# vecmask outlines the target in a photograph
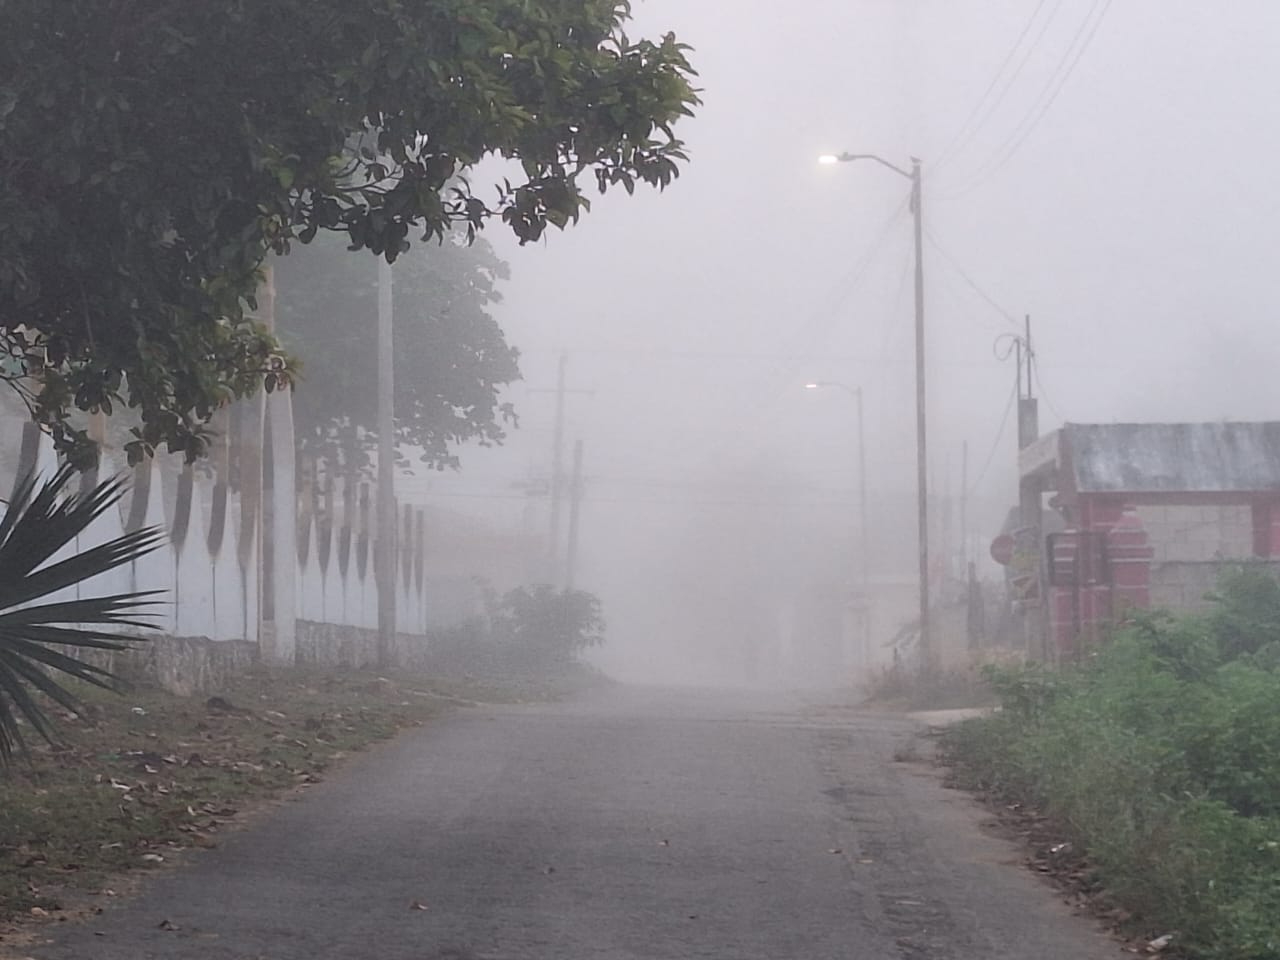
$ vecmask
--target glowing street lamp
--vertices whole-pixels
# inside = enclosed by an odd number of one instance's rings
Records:
[[[921,666],[925,672],[932,671],[933,659],[930,630],[928,516],[928,479],[926,411],[925,366],[922,195],[921,163],[917,158],[911,158],[911,170],[906,170],[876,155],[845,153],[819,156],[819,162],[826,165],[846,163],[861,160],[871,160],[893,171],[911,182],[911,205],[914,221],[915,263],[915,333],[917,456],[917,497],[919,558],[919,601]]]

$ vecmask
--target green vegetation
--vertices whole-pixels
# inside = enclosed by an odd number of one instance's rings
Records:
[[[224,684],[209,699],[177,697],[147,685],[132,689],[124,699],[74,681],[83,712],[61,716],[63,741],[56,746],[33,745],[30,764],[16,764],[0,778],[0,921],[20,915],[70,914],[102,897],[126,893],[129,873],[165,867],[190,847],[212,847],[261,803],[316,782],[347,753],[434,718],[455,702],[510,700],[511,691],[437,677],[398,676],[395,682],[367,672],[345,670],[332,672],[255,672]]]
[[[670,33],[654,41],[629,35],[630,4],[616,0],[257,0],[176,0],[162,4],[114,0],[4,0],[0,10],[0,224],[0,379],[14,388],[63,450],[84,460],[93,450],[74,412],[133,408],[140,419],[127,453],[137,459],[162,444],[194,460],[207,446],[209,419],[234,398],[291,384],[295,365],[251,311],[265,258],[330,231],[390,262],[416,239],[440,241],[459,225],[468,235],[496,220],[526,243],[577,220],[588,207],[587,186],[599,191],[670,185],[687,157],[673,127],[698,104],[686,48]],[[471,173],[490,155],[514,160],[502,181],[472,190]]]
[[[518,587],[501,595],[486,589],[485,615],[432,637],[433,661],[448,672],[490,677],[506,683],[528,680],[587,679],[591,671],[578,662],[581,652],[605,643],[605,622],[598,597],[587,591],[557,588],[545,584]]]
[[[962,785],[1036,808],[1057,822],[1090,863],[1097,883],[1153,937],[1173,933],[1175,945],[1187,955],[1208,960],[1273,960],[1280,957],[1280,584],[1265,570],[1247,567],[1225,577],[1211,611],[1202,616],[1148,615],[1078,665],[1057,671],[1038,668],[990,671],[1003,708],[995,715],[961,724],[947,734],[943,745]]]
[[[507,425],[516,423],[513,407],[499,400],[500,388],[519,378],[518,355],[489,311],[501,300],[500,285],[510,271],[482,236],[469,245],[462,231],[454,231],[440,244],[418,246],[397,259],[394,286],[394,341],[395,431],[398,448],[419,447],[421,461],[437,469],[459,467],[455,447],[470,440],[486,446],[503,442]],[[368,387],[378,379],[377,341],[370,333],[371,318],[377,315],[377,268],[370,258],[353,258],[338,235],[323,235],[275,262],[277,332],[287,351],[301,362],[304,371],[293,404],[298,452],[305,462],[321,461],[350,475],[369,467],[369,452],[376,448],[376,392]]]
[[[8,765],[14,748],[26,749],[22,723],[49,742],[56,737],[40,696],[74,713],[80,708],[76,696],[54,677],[59,674],[97,687],[114,688],[116,678],[104,668],[70,654],[88,651],[120,651],[139,640],[121,633],[122,628],[146,629],[145,611],[155,601],[147,591],[69,598],[63,592],[142,556],[159,546],[164,534],[154,529],[137,530],[80,552],[67,553],[78,546],[78,537],[119,500],[123,483],[116,479],[104,481],[75,494],[71,490],[79,478],[71,468],[65,467],[40,485],[32,475],[18,481],[0,523],[0,768]]]

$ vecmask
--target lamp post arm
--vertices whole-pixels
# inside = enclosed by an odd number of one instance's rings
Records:
[[[853,387],[841,382],[831,381],[820,381],[805,385],[811,388],[836,388],[841,390],[856,398],[861,402],[861,396],[862,392],[860,387]]]
[[[857,154],[846,152],[838,155],[839,162],[851,162],[859,160],[871,160],[891,170],[909,180],[915,180],[913,172],[906,170],[892,163],[877,155],[871,154]]]

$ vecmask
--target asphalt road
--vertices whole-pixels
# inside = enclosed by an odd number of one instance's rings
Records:
[[[360,757],[331,779],[173,870],[154,876],[139,896],[86,923],[48,927],[56,940],[27,949],[40,960],[252,960],[465,960],[685,960],[812,960],[902,958],[906,960],[1092,960],[1121,954],[1088,920],[1071,916],[1051,889],[1019,865],[1019,850],[979,829],[984,813],[962,794],[944,790],[924,765],[894,762],[911,728],[909,722],[778,698],[686,692],[618,689],[569,705],[467,709]]]

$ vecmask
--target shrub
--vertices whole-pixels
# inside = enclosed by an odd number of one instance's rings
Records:
[[[1280,669],[1280,584],[1258,569],[1246,568],[1225,576],[1212,609],[1205,617],[1145,616],[1083,662],[1056,672],[1037,667],[988,671],[1003,708],[996,715],[956,726],[943,739],[961,785],[992,791],[1034,805],[1051,815],[1089,857],[1104,885],[1155,934],[1177,931],[1177,942],[1188,955],[1213,960],[1275,960],[1280,957]]]

